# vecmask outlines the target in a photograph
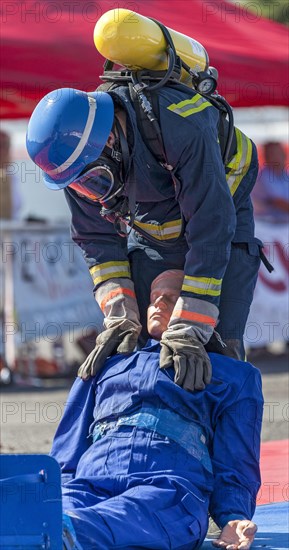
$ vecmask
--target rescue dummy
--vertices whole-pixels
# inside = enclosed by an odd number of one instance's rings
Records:
[[[74,544],[66,548],[109,550],[118,547],[127,550],[135,548],[192,550],[200,546],[207,532],[208,510],[222,530],[219,539],[213,542],[215,546],[248,549],[253,541],[257,526],[251,521],[255,508],[257,491],[260,485],[259,458],[260,434],[263,403],[259,371],[249,364],[216,354],[212,354],[213,375],[211,383],[201,392],[188,392],[174,383],[173,368],[159,369],[160,345],[156,340],[150,340],[145,348],[128,356],[118,355],[108,359],[100,373],[87,381],[77,378],[69,395],[64,413],[53,442],[52,456],[58,460],[62,471],[62,488],[66,539],[74,539]],[[148,310],[148,328],[154,337],[159,339],[170,318],[183,281],[183,273],[170,271],[165,278],[157,278],[152,286],[151,304]],[[190,373],[179,357],[179,376],[183,377],[184,385],[191,386]]]
[[[176,53],[168,31],[160,26],[168,43],[169,61],[168,76],[145,76],[143,81],[139,71],[120,72],[108,91],[84,92],[72,89],[61,89],[47,95],[37,106],[30,120],[27,135],[27,148],[32,159],[43,171],[44,182],[51,190],[63,189],[72,215],[72,238],[82,249],[94,283],[95,297],[104,314],[104,330],[97,338],[95,350],[79,373],[84,379],[96,373],[110,354],[133,352],[145,320],[151,282],[159,273],[169,268],[185,269],[182,290],[162,339],[161,366],[174,365],[175,349],[185,363],[203,365],[203,384],[208,383],[207,370],[208,356],[205,347],[239,358],[244,357],[243,335],[260,264],[260,242],[254,236],[254,223],[250,193],[256,178],[258,167],[256,148],[250,139],[225,121],[219,108],[220,96],[214,92],[214,78],[205,61],[205,71],[196,72],[196,61],[192,71],[182,60],[179,77],[175,73]],[[148,142],[139,118],[147,114],[153,133]],[[180,79],[185,66],[189,71],[191,87],[184,85]],[[214,332],[219,319],[218,331],[225,343],[220,344]],[[201,95],[211,82],[211,96]],[[148,85],[154,78],[155,86]]]

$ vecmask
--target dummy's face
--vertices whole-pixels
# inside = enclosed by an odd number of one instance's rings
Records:
[[[162,275],[161,279],[156,278],[151,287],[150,304],[148,308],[147,319],[147,326],[149,334],[154,338],[160,340],[163,332],[167,329],[168,324],[175,305],[180,294],[181,285],[183,279],[183,275],[179,276],[174,276],[172,270],[170,275],[166,276]],[[176,271],[176,273],[182,273],[177,271]]]

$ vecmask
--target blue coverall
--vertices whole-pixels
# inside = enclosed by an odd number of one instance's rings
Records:
[[[221,528],[231,519],[251,519],[254,513],[257,492],[260,485],[259,458],[260,435],[263,404],[260,373],[252,365],[234,360],[217,354],[211,354],[213,369],[212,382],[202,391],[190,393],[173,383],[173,369],[159,370],[159,343],[151,340],[143,350],[127,356],[114,356],[108,359],[99,375],[86,381],[76,380],[69,395],[65,410],[53,443],[52,454],[61,465],[63,489],[63,511],[70,515],[78,540],[84,550],[137,549],[141,548],[191,550],[201,544],[207,532],[208,510]]]
[[[250,193],[255,182],[258,169],[256,146],[243,134],[235,128],[237,148],[225,169],[221,156],[218,133],[219,121],[219,111],[204,98],[195,92],[184,87],[165,87],[158,91],[159,111],[159,120],[168,163],[174,167],[174,183],[169,172],[159,164],[144,142],[138,128],[136,116],[127,87],[121,86],[109,92],[115,103],[120,105],[127,113],[127,132],[130,151],[130,163],[126,178],[125,193],[130,199],[132,211],[135,203],[135,223],[156,239],[155,245],[133,230],[127,239],[118,235],[112,224],[101,217],[99,205],[77,195],[75,191],[67,187],[65,193],[72,215],[72,236],[82,249],[93,279],[95,288],[109,278],[131,277],[130,268],[135,286],[142,326],[146,327],[146,318],[151,282],[158,274],[167,269],[184,269],[184,287],[197,280],[196,288],[191,292],[183,288],[181,295],[208,301],[220,307],[220,322],[218,330],[224,339],[242,339],[260,264],[259,252],[260,242],[254,238],[254,223]],[[214,289],[213,280],[223,281],[221,299]],[[213,284],[204,283],[204,278]]]

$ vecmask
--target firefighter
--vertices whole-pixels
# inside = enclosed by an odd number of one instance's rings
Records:
[[[161,366],[170,366],[179,355],[186,364],[194,356],[195,367],[202,370],[203,376],[200,385],[189,389],[201,389],[210,381],[209,360],[205,347],[244,359],[243,335],[256,281],[260,260],[260,242],[254,236],[253,214],[250,193],[256,178],[258,166],[256,147],[243,133],[235,128],[235,146],[225,168],[222,159],[219,141],[219,111],[210,101],[195,91],[184,86],[163,86],[157,91],[158,113],[166,161],[165,165],[157,160],[145,142],[138,126],[135,107],[127,87],[121,85],[107,92],[85,92],[69,88],[53,91],[42,99],[31,116],[27,134],[27,149],[32,160],[41,168],[46,186],[53,190],[63,189],[72,215],[72,238],[82,249],[94,283],[95,297],[104,314],[104,330],[97,338],[95,349],[80,370],[80,376],[85,378],[96,373],[108,356],[114,353],[129,353],[135,348],[149,301],[150,284],[157,274],[169,268],[185,270],[182,290],[162,339],[160,361]],[[214,332],[219,320],[218,331],[223,341]],[[141,309],[140,317],[134,284]]]
[[[142,351],[126,356],[119,355],[108,359],[101,373],[87,381],[76,380],[69,395],[64,413],[53,442],[52,455],[61,465],[65,539],[74,539],[74,546],[68,543],[64,548],[100,549],[127,548],[191,549],[200,547],[206,534],[208,522],[208,508],[222,531],[214,546],[248,550],[253,542],[256,526],[251,520],[255,509],[257,492],[260,485],[259,456],[262,409],[263,403],[260,372],[251,365],[216,354],[212,354],[213,374],[212,382],[201,392],[188,393],[173,382],[173,369],[159,369],[160,338],[169,321],[183,281],[183,272],[171,270],[158,276],[153,282],[151,292],[151,303],[148,309],[148,330],[154,337]],[[180,374],[185,380],[185,386],[190,383],[180,364]]]

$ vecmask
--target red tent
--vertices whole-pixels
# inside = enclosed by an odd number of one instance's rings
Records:
[[[88,90],[94,89],[98,83],[98,77],[102,72],[103,58],[96,52],[93,41],[94,22],[106,11],[117,6],[112,0],[75,0],[40,1],[26,0],[22,2],[11,0],[2,4],[0,18],[2,22],[1,53],[1,118],[15,118],[28,117],[41,97],[52,89],[68,86]],[[124,7],[155,18],[172,28],[196,39],[205,46],[210,56],[210,63],[219,69],[219,90],[233,106],[288,105],[289,84],[288,65],[288,29],[284,26],[262,18],[256,4],[251,3],[255,11],[219,0],[206,1],[196,0],[149,0],[134,2],[118,0],[117,7]]]

